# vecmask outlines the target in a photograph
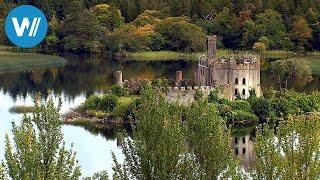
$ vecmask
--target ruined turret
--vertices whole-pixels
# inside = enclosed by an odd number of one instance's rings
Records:
[[[217,54],[216,52],[217,48],[216,47],[217,38],[214,34],[213,36],[208,36],[206,37],[207,41],[207,58],[210,60],[216,59],[217,58]]]
[[[229,95],[228,99],[232,100],[239,96],[242,98],[248,98],[250,94],[248,93],[253,90],[255,90],[257,96],[261,96],[260,77],[260,60],[256,56],[248,54],[244,55],[232,55],[228,58],[223,57],[219,58],[217,55],[217,38],[214,34],[213,36],[206,36],[207,54],[199,57],[199,61],[195,72],[196,76],[195,78],[197,86],[223,87],[228,87]]]

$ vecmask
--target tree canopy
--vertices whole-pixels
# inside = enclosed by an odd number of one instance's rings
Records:
[[[214,34],[219,36],[220,46],[232,49],[252,49],[255,43],[263,43],[267,49],[300,50],[320,50],[320,9],[318,1],[314,0],[303,1],[287,0],[289,1],[243,0],[237,1],[185,0],[187,1],[173,0],[168,1],[156,0],[78,0],[38,1],[24,0],[16,1],[10,0],[1,2],[0,9],[0,19],[5,19],[9,10],[20,4],[29,4],[37,6],[44,11],[50,23],[55,18],[59,27],[56,35],[49,34],[47,40],[41,45],[51,44],[55,50],[78,51],[103,51],[126,50],[130,51],[153,50],[201,51],[203,44],[195,45],[200,41],[203,34],[210,35]],[[171,28],[176,28],[176,34],[161,34],[157,33],[153,36],[140,37],[139,42],[129,42],[133,47],[128,48],[120,41],[126,41],[127,36],[119,33],[118,27],[132,25],[138,28],[153,25],[153,26],[164,24]],[[0,30],[0,44],[9,45],[2,37],[5,33]],[[174,18],[182,19],[187,16],[189,21],[167,21]],[[110,38],[109,33],[113,34],[113,30],[116,37]],[[65,28],[76,30],[65,32]],[[93,35],[87,37],[88,33]],[[195,35],[190,37],[190,33]],[[195,36],[199,40],[195,41]],[[112,48],[109,46],[118,46]]]

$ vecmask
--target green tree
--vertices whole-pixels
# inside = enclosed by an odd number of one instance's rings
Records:
[[[5,161],[6,173],[10,178],[15,179],[77,179],[81,176],[80,168],[77,164],[75,153],[71,150],[67,150],[63,141],[63,136],[61,132],[61,124],[59,112],[60,106],[56,107],[51,96],[47,102],[41,102],[39,95],[35,99],[36,112],[31,116],[24,115],[20,126],[13,123],[12,134],[13,132],[13,145],[8,135],[6,137]]]
[[[312,30],[309,26],[307,20],[303,17],[297,17],[294,22],[293,24],[292,31],[292,38],[296,44],[299,49],[297,50],[304,50],[307,45],[307,43],[312,37]]]
[[[230,148],[230,132],[226,129],[226,125],[222,118],[218,116],[215,107],[203,101],[198,102],[191,107],[183,107],[168,103],[163,96],[156,91],[148,88],[143,91],[141,103],[135,113],[137,122],[133,137],[133,139],[127,138],[122,140],[122,147],[125,159],[122,165],[115,160],[115,164],[114,168],[115,173],[113,179],[211,179],[215,179],[219,176],[226,177],[236,177],[237,162],[234,158],[232,150]]]
[[[148,24],[152,24],[153,25],[157,23],[158,21],[159,23],[162,18],[163,20],[163,16],[160,12],[153,10],[146,10],[138,16],[134,21],[133,23],[137,26],[144,26]]]
[[[189,52],[200,51],[204,50],[205,45],[203,40],[205,37],[204,31],[198,26],[189,22],[188,18],[184,17],[177,18],[173,17],[169,17],[171,18],[167,18],[156,24],[155,31],[156,32],[160,34],[165,40],[165,48],[170,50],[179,51],[184,51]]]
[[[5,167],[1,162],[0,165],[0,180],[4,180],[8,179],[5,172]]]
[[[4,19],[1,19],[0,17],[0,45],[4,45],[7,44],[7,37],[5,32],[4,23]]]
[[[115,173],[112,178],[117,179],[179,179],[191,174],[187,171],[181,172],[182,169],[188,167],[184,159],[188,159],[188,155],[186,152],[186,145],[184,139],[184,131],[182,127],[180,119],[181,115],[181,109],[170,105],[165,101],[164,97],[157,95],[155,91],[148,89],[143,91],[141,104],[135,113],[137,121],[136,129],[133,135],[133,140],[127,138],[122,140],[122,150],[125,157],[123,165],[120,165],[115,159],[115,164],[114,168]]]
[[[258,179],[319,179],[320,177],[320,134],[319,135],[320,127],[320,120],[318,116],[304,117],[306,116],[297,116],[299,117],[290,118],[286,124],[280,124],[274,133],[274,130],[266,126],[260,128],[257,133],[255,147],[256,161],[255,165],[256,169],[252,174]]]
[[[260,123],[266,122],[271,119],[272,115],[272,111],[270,102],[268,102],[270,101],[261,97],[260,98],[256,98],[251,100],[251,108],[256,115],[257,116],[259,117]]]
[[[283,84],[285,89],[288,89],[288,86],[289,80],[294,81],[294,80],[298,80],[303,83],[305,83],[309,82],[312,78],[311,76],[312,74],[311,70],[306,61],[303,59],[291,58],[293,59],[280,60],[276,61],[271,64],[271,71],[276,78],[280,89],[282,90]]]
[[[310,7],[308,11],[306,15],[306,16],[308,23],[312,29],[313,33],[313,39],[312,37],[313,44],[313,48],[319,50],[320,46],[320,13],[315,7]]]
[[[57,47],[60,42],[60,40],[57,34],[58,34],[58,30],[60,25],[58,19],[54,17],[53,16],[50,22],[49,21],[49,26],[47,35],[45,39],[42,44],[42,47],[51,50],[57,50],[58,47]]]
[[[265,12],[256,15],[256,19],[255,21],[257,25],[256,27],[260,33],[260,36],[264,36],[268,38],[269,40],[269,44],[270,48],[274,49],[281,48],[281,41],[284,36],[286,31],[282,16],[280,13],[274,10],[265,10]]]
[[[266,45],[263,43],[258,42],[254,43],[254,44],[252,48],[253,50],[260,53],[260,54],[266,50]]]
[[[74,1],[72,4],[73,7],[72,10],[69,10],[70,14],[68,14],[66,19],[63,23],[59,31],[62,38],[62,42],[65,50],[81,53],[82,52],[96,52],[100,50],[100,45],[102,38],[104,34],[101,30],[97,18],[92,11],[88,10],[83,10],[79,15],[79,10],[83,9],[82,5],[78,1]]]
[[[195,156],[195,164],[197,169],[191,173],[200,175],[197,179],[217,179],[220,175],[222,178],[235,177],[237,176],[236,170],[237,162],[234,157],[233,152],[230,148],[230,132],[227,130],[225,122],[218,114],[214,106],[202,101],[197,104],[195,104],[189,109],[187,109],[186,114],[187,131],[186,136],[190,144],[190,148],[189,153],[194,154]]]
[[[211,22],[205,26],[209,26],[206,28],[209,34],[215,34],[222,37],[222,40],[223,44],[226,48],[230,48],[234,49],[240,47],[241,44],[242,32],[239,25],[240,25],[234,13],[228,8],[224,8],[219,14],[217,14],[215,18],[210,21],[206,21],[203,23],[206,23]]]
[[[141,50],[147,50],[151,49],[147,46],[149,45],[154,34],[154,26],[149,24],[146,25],[142,27],[138,27],[132,24],[126,24],[116,29],[112,32],[107,34],[106,39],[106,47],[109,51],[114,52],[121,51],[123,50],[133,52]]]
[[[124,24],[124,20],[120,11],[120,10],[112,5],[104,4],[101,4],[97,5],[90,9],[94,12],[94,13],[103,29],[110,31],[111,31],[116,28],[123,24]]]
[[[247,20],[246,19],[243,23],[243,36],[241,44],[241,46],[247,48],[247,49],[251,49],[254,44],[258,39],[260,35],[260,31],[259,33],[257,26],[253,20],[251,19]]]

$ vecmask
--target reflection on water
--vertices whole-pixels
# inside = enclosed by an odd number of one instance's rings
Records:
[[[234,151],[235,156],[237,156],[240,160],[240,161],[243,166],[245,170],[247,170],[251,169],[254,162],[254,149],[252,140],[250,135],[246,135],[244,136],[237,136],[232,138],[231,146]]]
[[[125,79],[152,79],[164,77],[169,78],[173,78],[176,70],[184,70],[184,78],[192,78],[193,74],[193,64],[180,61],[152,62],[145,63],[139,62],[118,62],[114,60],[76,59],[70,58],[68,64],[62,67],[55,67],[22,72],[0,73],[0,87],[4,92],[8,92],[14,99],[18,95],[24,96],[28,93],[41,92],[46,93],[48,89],[53,89],[55,93],[60,95],[62,92],[69,98],[73,99],[79,94],[84,93],[87,95],[92,94],[98,90],[104,90],[111,86],[114,82],[113,74],[118,70],[123,71],[123,75]]]
[[[114,79],[113,75],[116,71],[121,70],[125,79],[152,79],[165,77],[173,80],[176,70],[182,70],[185,79],[193,79],[195,62],[174,61],[154,62],[118,62],[114,60],[103,59],[99,60],[95,59],[79,59],[71,57],[67,58],[68,62],[64,67],[58,67],[46,68],[20,72],[0,73],[0,159],[3,159],[4,143],[4,137],[6,133],[10,133],[12,120],[19,122],[21,115],[13,114],[9,114],[9,108],[15,105],[32,105],[32,97],[36,92],[40,92],[45,96],[48,90],[53,90],[56,97],[61,96],[63,101],[62,112],[67,111],[70,107],[74,107],[83,102],[87,96],[96,93],[100,93],[108,88],[114,83]],[[90,176],[95,172],[106,169],[111,172],[111,166],[112,162],[111,155],[111,151],[114,151],[118,158],[123,159],[122,154],[116,139],[117,133],[117,129],[108,128],[102,131],[92,128],[86,128],[71,126],[63,126],[64,138],[67,144],[73,143],[78,155],[79,162],[82,167],[83,176]],[[253,147],[250,133],[245,133],[241,135],[234,135],[232,146],[235,150],[235,152],[243,161],[245,168],[249,168],[253,158]],[[296,86],[299,90],[308,91],[316,89],[320,89],[319,77],[314,77],[313,82],[306,85],[302,85],[297,82],[293,82],[292,86]],[[268,70],[264,70],[261,77],[262,87],[267,87],[276,86],[271,79]]]
[[[53,90],[56,97],[62,97],[62,106],[61,113],[66,112],[70,108],[77,106],[86,100],[87,96],[95,93],[99,93],[110,87],[113,83],[113,73],[119,70],[123,71],[124,78],[129,79],[149,79],[165,77],[174,77],[175,71],[180,70],[184,70],[184,76],[188,78],[192,77],[192,64],[181,61],[169,62],[152,62],[148,63],[134,62],[118,62],[110,60],[80,59],[68,58],[68,64],[62,67],[56,67],[40,69],[36,69],[31,71],[0,73],[0,155],[0,159],[4,159],[4,138],[6,133],[11,133],[11,121],[19,122],[23,115],[9,113],[9,108],[16,105],[33,105],[32,97],[37,92],[41,92],[45,97],[48,90]],[[84,176],[89,176],[98,171],[107,169],[110,175],[112,171],[112,164],[111,151],[114,151],[120,162],[123,158],[117,137],[118,129],[111,127],[101,130],[88,127],[85,128],[73,126],[63,126],[62,130],[66,144],[73,144]]]
[[[92,133],[92,131],[88,131],[83,128],[79,127],[71,126],[63,126],[62,131],[64,135],[64,139],[67,145],[73,144],[73,148],[77,153],[77,157],[82,170],[83,176],[87,176],[91,175],[97,171],[106,170],[110,173],[112,172],[112,160],[111,151],[114,151],[117,157],[120,161],[123,159],[122,155],[121,150],[118,146],[115,136],[115,132],[105,133]],[[33,105],[32,95],[28,94],[25,96],[18,96],[14,99],[7,93],[0,90],[0,112],[1,116],[0,121],[0,159],[4,159],[4,143],[5,133],[10,135],[11,129],[11,122],[14,121],[17,123],[19,123],[23,115],[16,114],[12,114],[9,112],[9,108],[15,105]],[[71,101],[63,97],[67,96],[63,94],[62,99],[62,104],[61,113],[65,112],[69,109],[78,105],[85,100],[85,95],[81,94],[77,96]],[[55,99],[56,103],[58,100],[56,97]],[[105,138],[110,136],[112,138]]]
[[[231,143],[231,147],[234,151],[234,155],[238,157],[243,168],[247,171],[253,168],[255,158],[254,149],[254,145],[253,140],[255,136],[255,127],[253,126],[234,126],[236,127],[231,127],[232,135]]]

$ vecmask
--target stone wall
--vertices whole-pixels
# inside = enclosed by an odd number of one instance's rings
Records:
[[[191,86],[189,87],[167,87],[166,90],[167,90],[166,95],[167,100],[172,103],[177,103],[181,105],[188,105],[193,104],[191,103],[195,101],[195,96],[197,91],[201,91],[203,93],[204,97],[208,97],[208,96],[212,90],[216,89],[208,86],[197,86],[191,87]]]
[[[215,52],[216,47],[210,47],[215,45],[215,43],[210,41],[217,40],[215,36],[211,37],[213,38],[207,37],[207,56],[200,56],[198,64],[195,74],[196,78],[196,84],[200,86],[205,86],[216,87],[221,86],[225,87],[226,92],[228,92],[226,98],[231,100],[235,99],[238,94],[243,98],[248,98],[250,94],[249,95],[249,91],[254,89],[257,96],[261,96],[260,75],[260,62],[258,58],[249,54],[244,56],[239,56],[231,55],[228,59],[222,58],[217,58]]]

